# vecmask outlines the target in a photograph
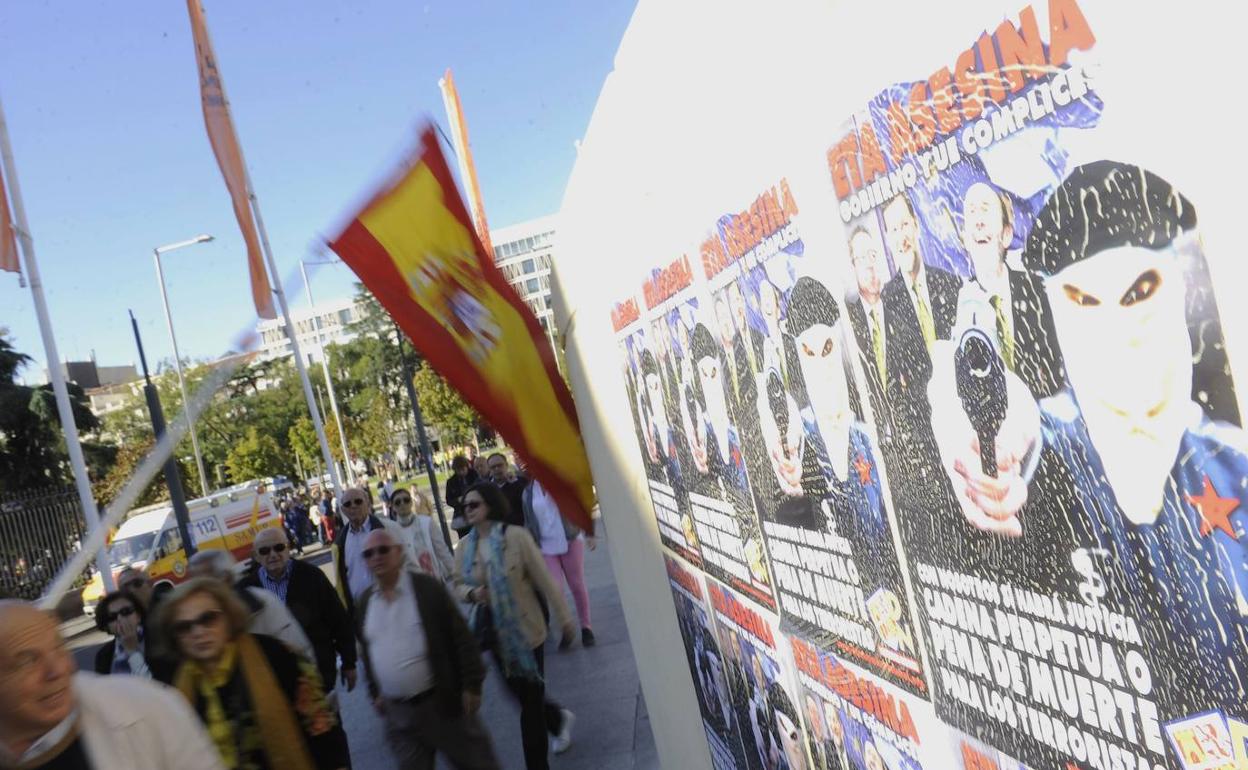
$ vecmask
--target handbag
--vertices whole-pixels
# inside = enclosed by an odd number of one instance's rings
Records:
[[[490,652],[494,650],[497,638],[490,604],[479,604],[473,603],[470,608],[470,625],[480,649],[484,652]],[[505,535],[508,525],[504,523],[500,523],[504,537],[504,555],[505,553]]]
[[[489,652],[494,649],[496,637],[491,609],[488,604],[472,604],[470,611],[470,625],[479,648],[483,652]]]

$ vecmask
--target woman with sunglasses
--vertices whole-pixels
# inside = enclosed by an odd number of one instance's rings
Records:
[[[390,498],[390,505],[399,526],[403,544],[408,552],[408,563],[420,571],[448,583],[453,575],[453,564],[452,555],[440,528],[434,523],[432,506],[424,495],[402,487],[396,487]]]
[[[97,674],[128,674],[145,678],[153,677],[146,659],[145,640],[143,630],[146,618],[143,606],[136,596],[125,590],[108,593],[98,602],[95,612],[95,621],[98,629],[113,635],[114,640],[101,646],[95,655],[94,668]]]
[[[503,523],[510,510],[504,493],[492,483],[482,482],[469,489],[463,500],[466,518],[473,529],[457,546],[455,565],[455,586],[458,597],[474,604],[469,623],[482,646],[491,651],[509,690],[520,703],[523,748],[527,770],[542,770],[549,767],[549,750],[560,753],[569,747],[574,714],[546,698],[544,678],[544,646],[547,636],[547,619],[542,601],[553,608],[562,630],[561,650],[567,648],[575,638],[576,624],[533,539],[526,529]]]
[[[217,580],[197,577],[179,586],[163,601],[159,618],[163,639],[169,643],[180,660],[172,681],[204,722],[227,769],[262,768],[300,770],[347,768],[349,760],[338,742],[333,739],[334,715],[327,703],[320,678],[313,664],[272,638],[246,633],[248,613],[227,584]]]

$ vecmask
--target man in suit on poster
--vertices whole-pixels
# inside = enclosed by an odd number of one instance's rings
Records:
[[[902,478],[898,480],[910,506],[937,516],[952,508],[952,493],[941,469],[939,455],[930,428],[931,409],[927,397],[927,387],[932,371],[931,351],[937,340],[949,340],[956,320],[960,279],[948,271],[925,264],[921,253],[919,224],[908,196],[903,192],[886,205],[883,214],[887,242],[899,271],[882,290],[885,323],[887,388],[896,439],[900,445]]]
[[[961,280],[946,270],[925,264],[921,253],[919,224],[909,198],[904,193],[892,199],[883,210],[886,238],[898,271],[887,283],[882,292],[886,332],[886,366],[893,396],[908,400],[925,399],[924,389],[931,372],[930,350],[934,341],[949,339],[957,314],[957,301]]]
[[[1027,272],[1010,268],[1006,262],[1007,250],[1014,236],[1014,212],[1011,200],[986,182],[971,184],[964,195],[961,238],[974,271],[974,278],[961,287],[958,303],[958,326],[977,325],[995,337],[999,352],[1007,368],[1019,375],[1037,399],[1055,394],[1064,386],[1065,374],[1053,327],[1052,314],[1040,279]],[[971,320],[968,315],[983,316]]]
[[[886,442],[891,435],[891,422],[887,396],[887,350],[882,293],[888,270],[877,236],[863,226],[854,227],[849,240],[851,258],[857,287],[856,297],[849,297],[846,302],[847,312],[857,345],[861,367],[866,377],[870,402],[881,442]]]

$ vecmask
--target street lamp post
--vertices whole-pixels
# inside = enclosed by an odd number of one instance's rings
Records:
[[[200,235],[191,239],[161,246],[154,249],[155,263],[167,325],[174,354],[174,362],[181,392],[183,409],[188,421],[188,429],[196,462],[203,496],[207,496],[209,492],[204,464],[198,441],[196,429],[189,412],[189,400],[169,304],[161,259],[161,255],[181,248],[214,240],[212,235]]]

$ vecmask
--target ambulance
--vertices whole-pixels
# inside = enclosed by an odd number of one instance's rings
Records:
[[[220,490],[206,497],[188,501],[189,533],[196,549],[227,549],[239,560],[249,558],[252,543],[257,532],[263,529],[282,526],[281,518],[272,502],[268,485],[263,481],[254,481]],[[155,585],[165,584],[174,585],[186,579],[187,563],[180,532],[171,506],[167,502],[135,510],[117,529],[108,546],[109,560],[115,581],[122,570],[132,567],[145,571]],[[96,573],[83,590],[83,603],[91,609],[105,593],[100,576]]]

